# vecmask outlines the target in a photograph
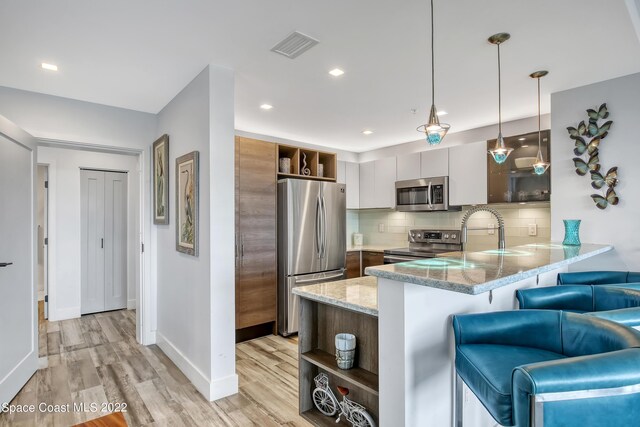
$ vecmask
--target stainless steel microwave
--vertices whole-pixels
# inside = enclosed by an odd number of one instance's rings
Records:
[[[397,211],[406,212],[414,212],[445,211],[452,210],[449,205],[449,177],[443,177],[425,178],[402,181],[397,181],[395,185],[396,191],[396,207]],[[455,208],[453,210],[457,210],[460,208]]]

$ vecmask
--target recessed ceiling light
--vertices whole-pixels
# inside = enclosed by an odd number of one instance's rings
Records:
[[[329,75],[330,74],[335,77],[338,77],[344,74],[344,71],[338,68],[332,69],[334,70],[329,71]]]
[[[370,135],[374,132],[371,130],[364,130],[363,129],[362,134],[366,135]]]
[[[442,111],[438,111],[437,114],[439,116],[443,116],[448,114],[448,112],[444,111],[440,110]]]
[[[264,104],[260,105],[260,108],[265,110],[269,110],[273,108],[273,106],[269,104]]]
[[[521,146],[523,148],[527,148],[530,146],[526,144]]]
[[[522,138],[517,139],[520,141],[525,141],[526,139],[526,137],[522,137]]]
[[[46,63],[43,62],[41,65],[42,68],[48,70],[53,71],[57,71],[58,69],[57,65]]]

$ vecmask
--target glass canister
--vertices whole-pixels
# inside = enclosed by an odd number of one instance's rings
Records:
[[[565,229],[565,236],[563,241],[563,245],[572,246],[577,246],[581,245],[579,234],[581,220],[573,219],[568,219],[563,221]]]

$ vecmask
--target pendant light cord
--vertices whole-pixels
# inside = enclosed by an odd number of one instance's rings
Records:
[[[541,100],[540,81],[540,77],[537,78],[538,104],[538,113],[539,143],[539,147],[538,154],[541,155]]]
[[[432,75],[431,73],[432,93],[432,105],[435,105],[435,77],[434,54],[434,11],[433,0],[429,3],[431,4],[431,69]]]
[[[501,66],[500,47],[500,43],[497,44],[498,58],[498,82],[499,104],[499,133],[501,136],[502,132],[502,126],[501,105]]]

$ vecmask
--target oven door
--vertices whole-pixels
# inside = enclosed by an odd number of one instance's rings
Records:
[[[431,211],[445,211],[449,209],[448,200],[448,177],[437,177],[433,178],[425,178],[414,180],[400,181],[396,182],[396,210],[404,212]]]

